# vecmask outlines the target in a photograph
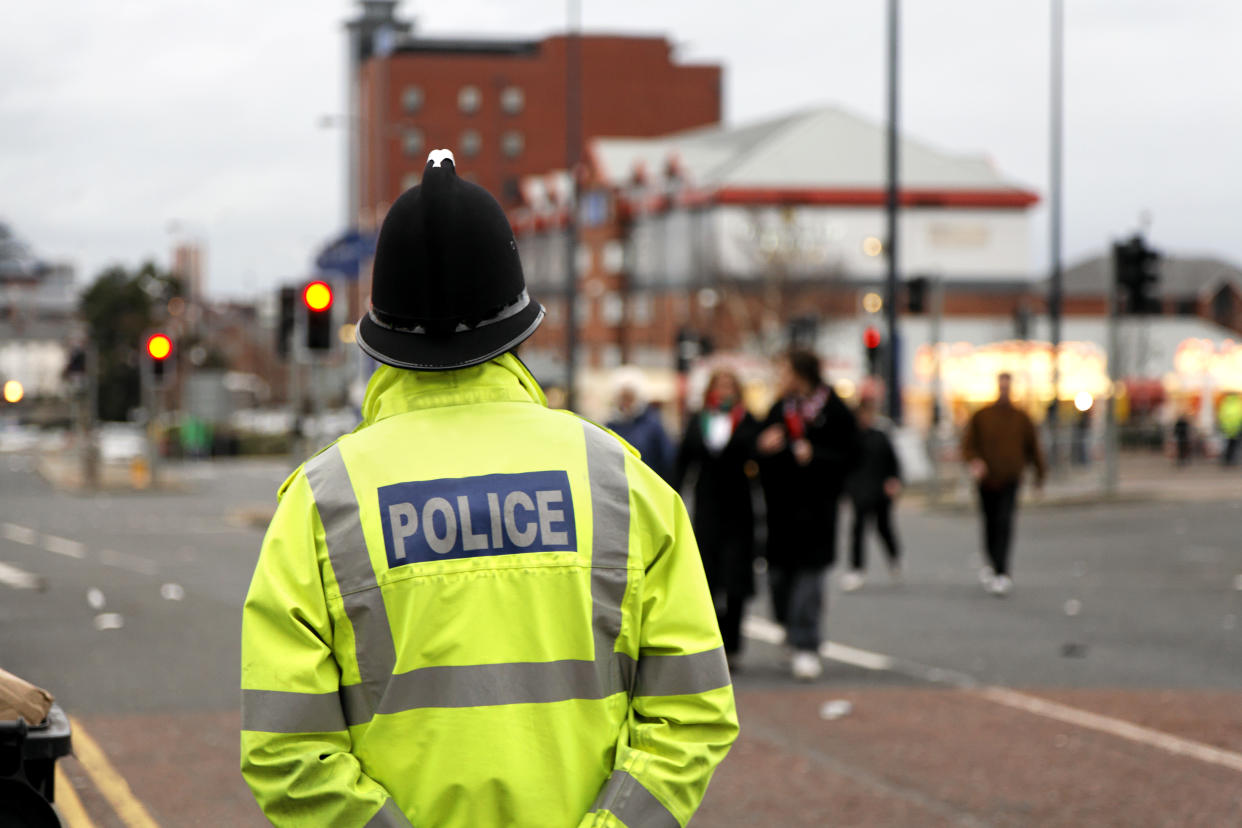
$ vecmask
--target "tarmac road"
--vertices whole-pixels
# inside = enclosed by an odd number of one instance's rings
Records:
[[[762,599],[756,601],[743,668],[736,678],[744,735],[720,769],[694,825],[1242,825],[1242,544],[1238,543],[1239,503],[1203,501],[1028,510],[1020,516],[1015,593],[1003,601],[984,595],[977,582],[977,526],[969,513],[904,509],[898,521],[908,548],[905,585],[890,586],[874,553],[871,579],[861,592],[831,595],[828,628],[833,644],[825,677],[814,685],[794,685]],[[189,468],[187,492],[85,496],[57,492],[35,475],[30,457],[0,455],[0,564],[0,653],[0,665],[53,691],[87,739],[100,747],[59,763],[65,774],[57,798],[68,825],[263,825],[237,770],[239,612],[262,534],[238,515],[270,503],[287,465],[270,462],[209,463]],[[849,713],[830,720],[820,715],[828,701],[850,702]]]

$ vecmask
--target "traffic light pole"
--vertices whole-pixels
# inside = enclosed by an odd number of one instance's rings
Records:
[[[155,380],[153,360],[147,355],[141,359],[140,382],[142,389],[143,406],[146,413],[146,434],[149,488],[154,489],[158,487],[160,457],[156,429],[159,416],[159,395]]]
[[[898,37],[900,6],[899,0],[888,0],[887,32],[888,36],[888,91],[886,236],[884,247],[887,253],[887,270],[885,303],[888,350],[885,368],[889,417],[896,426],[901,422],[901,399],[898,332],[897,328],[898,256],[898,208],[899,140],[898,118],[899,112],[899,68]]]
[[[1118,285],[1118,274],[1113,257],[1114,266],[1109,274],[1108,283],[1108,306],[1107,329],[1108,349],[1107,362],[1109,381],[1109,388],[1107,400],[1107,415],[1105,425],[1105,458],[1102,488],[1105,494],[1111,496],[1117,492],[1119,475],[1119,450],[1117,413],[1117,395],[1116,391],[1120,381],[1120,351],[1118,305],[1119,296]]]
[[[942,417],[941,405],[942,385],[941,345],[944,296],[943,277],[937,273],[931,283],[931,305],[930,336],[933,360],[931,424],[928,433],[928,449],[932,470],[930,496],[933,503],[939,501],[940,491],[940,456],[939,427]]]

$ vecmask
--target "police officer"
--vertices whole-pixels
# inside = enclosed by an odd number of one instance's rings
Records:
[[[605,430],[568,412],[554,410],[513,350],[539,326],[544,309],[528,295],[511,227],[500,207],[486,191],[457,177],[451,152],[438,150],[429,158],[421,185],[398,197],[383,223],[377,245],[370,310],[357,326],[357,342],[381,364],[367,386],[361,426],[317,454],[283,484],[243,611],[241,770],[270,821],[286,826],[682,826],[690,819],[738,729],[718,626],[683,502],[627,446]]]

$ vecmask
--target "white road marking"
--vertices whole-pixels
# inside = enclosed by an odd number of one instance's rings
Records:
[[[769,619],[759,616],[751,615],[744,618],[742,628],[746,637],[772,644],[782,644],[786,638],[782,627]]]
[[[44,579],[40,576],[0,561],[0,583],[15,589],[41,589],[44,585]]]
[[[0,525],[0,531],[7,540],[28,545],[37,545],[38,534],[35,530],[25,527],[6,522]]]
[[[954,671],[931,667],[898,659],[887,655],[826,641],[819,650],[824,658],[875,670],[885,670],[940,684],[948,685],[994,703],[1082,728],[1099,732],[1171,753],[1242,772],[1242,753],[1227,750],[1160,731],[1005,688],[993,686],[978,687],[970,676]],[[771,620],[757,616],[747,616],[743,622],[743,632],[749,638],[778,645],[784,641],[784,630]]]
[[[851,647],[833,642],[824,642],[820,648],[820,654],[825,658],[875,671],[890,671],[894,669],[895,663],[894,659],[885,655]]]
[[[1097,731],[1179,755],[1242,772],[1242,754],[1169,734],[1119,719],[1083,710],[1001,687],[983,687],[970,692],[995,703],[1083,728]]]
[[[43,535],[43,548],[50,552],[63,555],[77,559],[84,559],[86,555],[86,547],[83,543],[52,535]]]
[[[154,561],[129,553],[120,552],[110,549],[104,549],[99,552],[99,559],[101,563],[146,575],[155,575],[158,567]]]

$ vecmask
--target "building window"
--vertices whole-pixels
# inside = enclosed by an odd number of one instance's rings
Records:
[[[403,176],[401,183],[402,190],[405,191],[419,185],[421,180],[420,172],[409,172]]]
[[[472,85],[468,85],[461,88],[458,97],[458,106],[460,111],[464,114],[473,114],[479,110],[482,100],[482,94],[478,87]]]
[[[404,131],[403,140],[403,147],[405,155],[412,157],[417,157],[421,155],[424,149],[425,143],[424,136],[422,130],[415,128],[411,128]]]
[[[603,249],[602,266],[604,271],[611,274],[621,272],[625,266],[625,252],[623,244],[619,241],[615,240],[611,240],[606,242]]]
[[[477,130],[471,129],[463,131],[460,138],[461,150],[464,156],[469,157],[474,157],[480,152],[482,145],[482,139],[480,134]]]
[[[507,158],[516,158],[521,154],[524,148],[524,139],[522,133],[515,131],[508,131],[503,134],[501,141],[502,151]]]
[[[510,115],[515,115],[520,113],[524,108],[525,99],[523,90],[519,87],[515,86],[509,86],[502,91],[500,99],[500,105],[503,112]]]
[[[650,325],[653,313],[651,296],[647,293],[636,293],[631,295],[629,301],[631,321],[637,325]]]
[[[604,323],[609,326],[617,326],[621,324],[623,320],[624,304],[622,299],[616,292],[610,292],[603,297],[601,305],[601,314]]]
[[[411,85],[406,87],[403,91],[402,96],[402,108],[406,114],[416,114],[421,110],[424,102],[424,93],[420,86]]]

